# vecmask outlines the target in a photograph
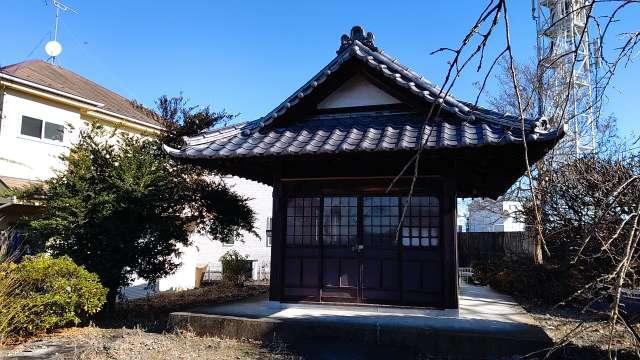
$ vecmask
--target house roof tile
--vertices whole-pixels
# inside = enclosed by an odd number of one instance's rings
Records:
[[[4,184],[7,188],[12,189],[18,189],[27,187],[33,185],[41,184],[43,182],[36,180],[25,179],[6,176],[0,176],[0,183]]]
[[[47,63],[41,60],[30,60],[3,67],[0,68],[0,73],[12,76],[76,96],[100,103],[105,105],[102,109],[155,126],[161,126],[151,111],[143,108],[142,106],[90,80],[62,67]]]

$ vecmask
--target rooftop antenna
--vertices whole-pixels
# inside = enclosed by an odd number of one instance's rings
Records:
[[[54,28],[53,40],[46,43],[45,47],[45,51],[49,57],[48,60],[52,63],[50,64],[55,64],[57,55],[58,57],[62,51],[62,45],[57,41],[59,25],[60,12],[71,12],[77,14],[77,11],[65,4],[57,0],[52,0],[52,3],[56,10]]]

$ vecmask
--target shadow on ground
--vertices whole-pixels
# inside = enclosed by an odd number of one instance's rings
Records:
[[[310,339],[310,340],[293,344],[273,344],[267,345],[270,351],[277,354],[286,354],[286,358],[312,360],[383,360],[391,359],[395,360],[406,359],[429,360],[480,360],[484,358],[469,357],[436,356],[421,352],[417,349],[413,349],[406,347],[397,347],[385,345],[369,345],[333,339]],[[629,352],[612,352],[611,354],[607,351],[593,347],[566,346],[555,350],[546,358],[548,351],[542,351],[537,354],[533,354],[527,357],[517,356],[507,356],[487,358],[485,360],[540,360],[544,359],[553,360],[600,360],[609,359],[626,360],[639,359],[636,355]]]
[[[311,360],[366,360],[370,359],[374,360],[401,359],[429,359],[429,357],[409,348],[384,345],[369,345],[341,340],[331,339],[311,339],[285,346],[286,352],[293,357]]]

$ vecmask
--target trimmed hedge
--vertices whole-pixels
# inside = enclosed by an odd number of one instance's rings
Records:
[[[2,264],[0,270],[0,338],[10,336],[19,336],[37,333],[72,324],[78,324],[89,316],[98,312],[106,301],[107,289],[102,286],[97,275],[88,271],[84,267],[76,265],[68,256],[53,258],[43,254],[25,258],[19,264],[11,263]]]

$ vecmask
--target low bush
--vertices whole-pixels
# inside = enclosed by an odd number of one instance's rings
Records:
[[[106,300],[107,289],[101,285],[98,276],[77,265],[68,257],[55,258],[44,255],[38,255],[24,258],[19,264],[8,262],[0,265],[0,340],[12,337],[28,335],[49,330],[71,324],[77,324],[101,309]]]
[[[222,275],[224,281],[236,285],[242,285],[247,279],[251,279],[252,273],[252,262],[245,257],[241,255],[235,250],[230,250],[223,255],[220,259],[222,266]]]
[[[516,259],[487,259],[474,262],[473,265],[475,281],[483,285],[489,285],[497,291],[503,292],[528,301],[542,305],[555,305],[566,300],[574,294],[584,282],[581,278],[580,272],[576,269],[565,265],[556,265],[548,263],[538,264]]]

